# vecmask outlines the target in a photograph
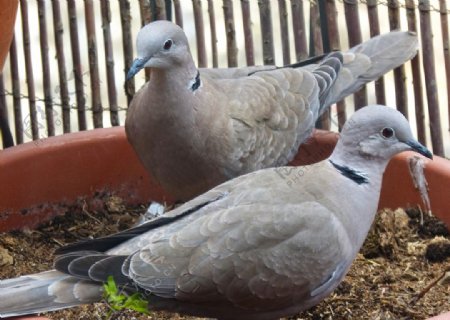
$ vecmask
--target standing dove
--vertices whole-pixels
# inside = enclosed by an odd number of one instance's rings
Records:
[[[383,173],[388,162],[395,154],[407,150],[412,150],[432,159],[431,153],[413,138],[408,122],[400,112],[385,106],[376,105],[359,109],[346,123],[336,147],[329,159],[309,166],[268,168],[237,177],[218,186],[158,218],[142,225],[117,234],[64,247],[56,251],[55,270],[8,280],[0,281],[0,317],[54,310],[101,300],[102,284],[110,274],[120,286],[130,293],[139,291],[147,298],[149,309],[224,319],[274,319],[295,314],[317,304],[332,292],[342,280],[365,239],[377,210]]]
[[[223,69],[197,69],[192,58],[186,36],[182,29],[169,21],[155,21],[142,28],[137,37],[137,58],[128,73],[128,78],[133,77],[141,68],[151,68],[151,79],[135,94],[129,109],[125,126],[128,139],[145,167],[167,192],[177,200],[186,201],[231,178],[263,168],[285,165],[294,158],[300,144],[309,137],[318,118],[327,107],[359,89],[364,83],[374,80],[413,57],[417,51],[418,42],[416,34],[405,32],[392,32],[372,39],[345,52],[333,52],[318,64],[295,68],[291,67],[277,68],[272,66]]]

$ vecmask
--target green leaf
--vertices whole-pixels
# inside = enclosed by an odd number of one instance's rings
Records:
[[[145,314],[149,314],[148,305],[148,301],[142,297],[141,293],[135,293],[130,296],[124,292],[120,292],[112,276],[108,276],[106,283],[103,284],[104,292],[103,296],[110,308],[115,311],[120,311],[125,309],[129,309]]]

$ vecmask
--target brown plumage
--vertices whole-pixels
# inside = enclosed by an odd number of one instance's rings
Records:
[[[294,157],[300,144],[310,136],[317,118],[328,106],[355,91],[363,84],[377,78],[386,72],[412,58],[417,52],[417,38],[415,34],[404,32],[393,32],[370,40],[346,52],[335,52],[323,59],[320,63],[297,68],[251,67],[228,69],[197,69],[191,55],[187,39],[182,29],[169,21],[156,21],[145,26],[139,33],[137,39],[137,58],[129,73],[129,78],[145,67],[151,68],[151,79],[135,94],[126,119],[126,132],[129,140],[145,167],[176,200],[187,200],[231,178],[263,168],[285,165]]]

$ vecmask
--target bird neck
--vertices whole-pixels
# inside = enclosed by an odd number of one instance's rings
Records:
[[[150,84],[153,86],[163,86],[165,91],[169,90],[173,90],[179,94],[179,90],[186,90],[195,91],[201,84],[200,74],[194,63],[185,63],[181,65],[174,65],[170,68],[164,69],[154,68],[151,73]]]
[[[333,165],[344,174],[351,174],[351,170],[357,175],[364,177],[372,183],[376,182],[381,184],[381,179],[388,163],[390,159],[386,159],[379,157],[370,157],[369,155],[361,153],[359,149],[358,141],[347,142],[340,138],[332,154],[329,158]]]

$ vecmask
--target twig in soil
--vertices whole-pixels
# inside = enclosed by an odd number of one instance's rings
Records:
[[[450,271],[450,267],[447,267],[440,276],[435,279],[418,293],[410,300],[409,304],[412,305],[413,305],[426,294],[442,279],[446,276],[446,273]]]
[[[100,224],[102,224],[102,222],[100,220],[93,216],[86,210],[86,205],[87,207],[86,201],[84,201],[82,207],[82,209],[83,213],[84,213],[91,218],[96,221]]]
[[[54,238],[51,238],[51,240],[57,244],[62,247],[63,246],[65,246],[65,244],[58,240]]]

